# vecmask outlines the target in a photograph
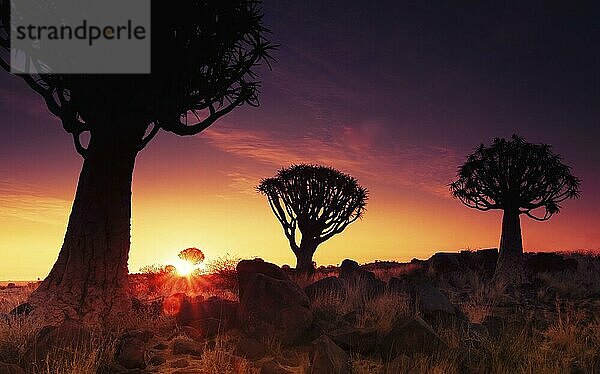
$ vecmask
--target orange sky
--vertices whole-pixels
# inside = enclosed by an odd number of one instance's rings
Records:
[[[464,207],[447,193],[444,180],[452,177],[452,163],[456,162],[451,152],[440,149],[434,155],[447,161],[413,159],[405,152],[399,157],[412,159],[401,169],[405,172],[395,172],[390,164],[393,159],[379,160],[377,154],[364,149],[365,156],[357,159],[336,159],[357,150],[358,144],[350,142],[324,143],[314,139],[295,143],[304,150],[310,147],[320,157],[302,156],[302,150],[290,150],[265,133],[260,142],[252,131],[238,131],[236,137],[229,133],[236,126],[225,120],[222,125],[195,138],[182,139],[164,133],[139,156],[134,177],[132,230],[131,271],[136,271],[143,265],[174,262],[179,250],[192,246],[201,248],[209,260],[227,253],[243,257],[258,256],[279,264],[294,264],[294,258],[280,227],[263,197],[253,190],[259,178],[273,174],[280,165],[304,161],[330,163],[358,177],[361,183],[371,190],[366,217],[348,227],[346,231],[320,246],[315,257],[318,264],[339,264],[345,257],[365,262],[377,259],[407,261],[414,257],[425,258],[440,250],[453,251],[497,246],[500,229],[500,214],[496,212],[483,213]],[[74,154],[67,157],[69,166],[62,171],[60,177],[47,179],[33,172],[36,162],[21,179],[39,179],[36,184],[13,180],[0,185],[2,212],[0,216],[0,278],[15,280],[33,279],[45,276],[57,256],[62,240],[81,160]],[[542,250],[592,248],[599,242],[598,232],[577,211],[585,201],[569,202],[564,212],[544,224],[523,220],[524,242],[526,250]],[[52,167],[41,151],[37,156],[39,163]],[[69,149],[69,139],[65,136],[61,145]]]
[[[390,2],[383,8],[379,2],[307,2],[287,0],[266,0],[264,21],[272,30],[273,42],[279,45],[272,71],[261,69],[260,108],[240,107],[196,137],[184,138],[162,133],[139,155],[134,176],[131,265],[132,272],[147,264],[174,262],[179,250],[192,246],[201,248],[209,260],[227,253],[241,257],[258,256],[279,264],[294,264],[292,252],[264,197],[254,191],[260,178],[272,176],[278,168],[297,162],[324,163],[356,177],[371,193],[365,217],[319,247],[315,257],[318,264],[339,264],[345,257],[364,262],[380,259],[406,261],[415,257],[426,258],[435,252],[498,246],[501,216],[499,212],[479,212],[465,207],[450,197],[446,187],[469,152],[480,143],[517,133],[529,141],[550,143],[583,182],[581,200],[565,202],[563,211],[546,223],[522,219],[525,250],[600,250],[600,148],[600,85],[597,17],[591,12],[568,12],[548,6],[532,12],[515,5],[479,3],[469,7],[431,7],[428,2]],[[17,77],[0,73],[0,280],[44,278],[58,255],[81,164],[69,137],[37,96]]]

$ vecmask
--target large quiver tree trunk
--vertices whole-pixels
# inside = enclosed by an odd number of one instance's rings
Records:
[[[520,215],[518,210],[510,210],[506,209],[503,215],[501,240],[500,241],[499,255],[493,281],[498,286],[508,286],[517,287],[521,285],[525,279],[522,237],[520,223]]]
[[[85,323],[100,326],[108,324],[114,318],[129,312],[131,304],[128,292],[128,257],[130,246],[131,197],[132,175],[143,132],[142,128],[134,130],[115,126],[92,132],[82,169],[63,245],[57,260],[48,276],[31,296],[29,301],[33,308],[32,317],[45,324],[58,324],[67,319],[80,320]]]
[[[296,270],[300,273],[310,273],[314,272],[315,268],[313,261],[313,256],[317,249],[318,243],[315,239],[310,239],[303,237],[300,244],[297,248],[293,248],[294,253],[296,257]]]

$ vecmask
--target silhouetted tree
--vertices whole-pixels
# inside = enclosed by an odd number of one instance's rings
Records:
[[[272,47],[265,38],[267,32],[262,21],[262,11],[258,0],[220,0],[151,1],[151,74],[128,75],[44,74],[25,74],[19,75],[33,90],[41,95],[50,111],[60,119],[66,132],[72,135],[76,150],[85,158],[63,245],[57,260],[48,276],[28,300],[34,307],[33,314],[49,323],[57,323],[66,318],[78,319],[97,324],[109,317],[129,311],[131,304],[127,289],[128,275],[127,261],[130,247],[131,184],[136,155],[162,130],[183,136],[196,135],[242,104],[258,106],[259,84],[255,69],[259,63],[268,61]],[[0,46],[9,49],[9,1],[1,0]],[[90,134],[87,148],[80,139],[83,133]],[[0,58],[0,65],[8,71],[9,65]],[[195,116],[197,123],[187,121]],[[39,65],[35,71],[43,71]]]
[[[178,255],[178,257],[183,260],[188,262],[193,265],[197,265],[204,261],[205,257],[204,253],[199,249],[197,248],[192,247],[182,250]]]
[[[496,138],[490,146],[480,145],[467,159],[464,165],[459,168],[457,180],[450,185],[451,193],[468,207],[484,211],[498,209],[503,211],[502,230],[498,261],[494,278],[499,282],[517,284],[523,281],[523,252],[520,217],[523,214],[538,221],[544,221],[560,211],[561,203],[568,199],[580,197],[580,180],[571,174],[570,167],[563,164],[560,156],[553,153],[550,145],[529,143],[514,134],[510,140]]]
[[[275,177],[263,179],[257,189],[266,196],[275,215],[283,227],[284,232],[297,259],[296,269],[303,271],[309,271],[314,268],[312,257],[318,246],[336,234],[340,233],[350,224],[363,216],[368,196],[367,190],[359,185],[355,178],[329,167],[300,164],[281,169]],[[297,231],[301,233],[301,238],[297,236]]]

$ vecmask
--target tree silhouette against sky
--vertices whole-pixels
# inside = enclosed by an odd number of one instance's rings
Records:
[[[525,215],[538,221],[546,221],[561,210],[561,203],[568,199],[580,197],[580,180],[571,174],[571,168],[563,164],[560,156],[552,152],[551,145],[529,143],[517,135],[513,135],[510,139],[496,138],[490,146],[481,145],[470,155],[458,171],[458,179],[450,185],[451,193],[466,206],[483,211],[496,210],[503,210],[502,230],[498,261],[494,277],[496,282],[518,284],[523,280],[523,251],[520,221],[520,216]]]
[[[181,260],[189,262],[192,265],[197,265],[203,262],[205,258],[205,255],[200,249],[193,247],[182,250],[178,255],[178,256]]]
[[[296,269],[304,272],[313,270],[313,256],[318,246],[333,236],[340,233],[350,224],[363,216],[368,196],[367,190],[359,185],[355,178],[329,167],[300,164],[279,170],[276,176],[262,180],[257,189],[267,197],[270,207],[282,226],[285,234],[297,259]]]
[[[29,86],[43,98],[50,112],[59,117],[66,132],[72,135],[76,149],[84,159],[63,245],[57,260],[48,276],[30,297],[29,302],[34,307],[33,314],[48,323],[58,323],[65,318],[80,319],[90,323],[96,323],[129,311],[131,303],[127,289],[127,264],[130,245],[131,197],[132,175],[137,154],[162,130],[183,136],[196,135],[240,105],[258,106],[259,83],[255,68],[259,63],[268,61],[272,47],[264,37],[269,31],[263,26],[261,3],[255,0],[209,1],[152,1],[151,38],[151,74],[127,75],[96,75],[72,74],[20,75]],[[0,32],[0,46],[9,49],[9,1],[2,1]],[[80,139],[84,133],[89,133],[89,142],[86,147]],[[10,70],[8,63],[0,59],[3,69]],[[194,122],[188,124],[188,118],[197,118]]]

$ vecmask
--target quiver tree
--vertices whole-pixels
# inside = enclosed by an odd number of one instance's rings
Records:
[[[151,1],[151,74],[128,75],[44,74],[19,74],[28,86],[42,97],[50,112],[59,118],[65,131],[72,135],[76,149],[84,160],[64,241],[57,260],[48,276],[31,296],[29,302],[34,307],[33,314],[45,322],[55,324],[66,318],[77,319],[96,324],[128,311],[131,305],[127,290],[128,260],[130,244],[131,194],[132,175],[136,156],[161,130],[183,136],[196,135],[242,104],[258,106],[259,83],[255,66],[268,60],[272,47],[265,38],[267,31],[263,25],[259,0],[191,0],[187,1]],[[10,1],[0,0],[0,49],[8,50],[11,30],[9,17]],[[43,67],[31,59],[32,71],[43,72]],[[0,66],[9,71],[9,64],[0,56]],[[82,134],[89,134],[89,143],[81,142]]]
[[[258,187],[259,192],[265,195],[273,212],[283,227],[284,232],[297,259],[296,269],[300,271],[309,271],[313,269],[313,255],[319,245],[333,236],[340,233],[350,224],[363,216],[368,196],[367,190],[359,185],[355,178],[329,167],[300,164],[281,169],[275,177],[263,179]]]
[[[192,265],[197,265],[203,262],[205,258],[205,255],[200,249],[193,247],[182,250],[178,255],[178,257],[182,260],[188,262]]]
[[[523,279],[523,251],[520,221],[520,216],[525,215],[537,221],[546,221],[561,210],[561,203],[568,199],[580,197],[580,180],[571,174],[571,168],[563,164],[560,156],[552,152],[551,145],[529,143],[517,135],[513,135],[509,140],[496,138],[490,146],[481,145],[470,155],[458,171],[458,179],[450,185],[451,193],[465,205],[481,211],[496,210],[503,210],[502,230],[498,261],[494,277],[495,281],[505,284],[520,284]]]

